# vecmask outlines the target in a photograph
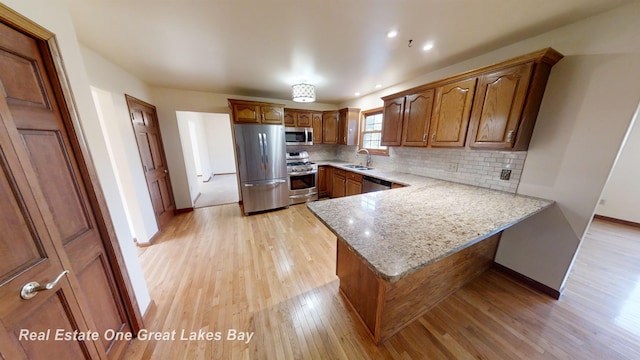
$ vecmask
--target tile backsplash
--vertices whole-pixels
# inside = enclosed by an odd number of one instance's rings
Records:
[[[498,151],[459,149],[439,149],[408,147],[390,147],[389,156],[372,156],[372,167],[383,170],[403,172],[477,186],[515,193],[519,184],[525,160],[527,155],[527,151]],[[337,159],[351,163],[365,163],[367,154],[360,154],[356,157],[357,146],[327,145],[322,144],[310,146],[288,146],[286,151],[294,151],[307,150],[312,161]],[[511,170],[510,180],[500,180],[500,174],[503,169]]]
[[[519,184],[527,152],[475,150],[465,149],[440,149],[405,147],[390,147],[389,156],[372,156],[372,167],[384,170],[397,171],[483,187],[515,193]],[[354,163],[365,163],[367,154],[360,154],[356,157],[357,146],[318,145],[324,148],[316,154],[316,145],[309,149],[311,159],[319,160],[332,158]],[[500,180],[500,173],[504,169],[511,170],[510,180]]]

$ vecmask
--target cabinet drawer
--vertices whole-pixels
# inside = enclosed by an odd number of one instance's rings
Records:
[[[335,168],[334,168],[333,172],[334,176],[345,177],[345,175],[346,171],[341,169]]]
[[[357,173],[351,172],[347,172],[346,174],[346,178],[352,180],[356,181],[361,183],[363,179],[363,175]]]

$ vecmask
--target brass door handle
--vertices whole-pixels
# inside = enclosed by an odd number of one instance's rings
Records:
[[[38,292],[46,290],[50,290],[54,288],[62,278],[65,275],[71,271],[65,269],[62,273],[57,276],[55,280],[47,284],[41,285],[37,282],[30,282],[23,286],[20,293],[21,298],[27,300],[32,298],[36,296]]]

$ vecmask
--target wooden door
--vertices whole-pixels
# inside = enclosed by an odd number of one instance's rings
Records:
[[[159,228],[163,229],[173,217],[175,212],[175,202],[172,191],[171,182],[168,169],[158,120],[156,110],[154,106],[130,96],[126,94],[126,98],[142,164],[155,215]]]
[[[404,118],[402,142],[402,146],[427,146],[428,141],[429,127],[431,119],[434,99],[434,89],[429,89],[418,94],[406,96],[404,114]]]
[[[405,98],[404,96],[393,99],[385,100],[383,114],[383,127],[382,132],[381,145],[388,146],[397,146],[401,145]]]
[[[120,357],[128,342],[111,340],[104,336],[107,330],[131,332],[130,325],[112,263],[113,255],[108,254],[97,217],[100,211],[87,174],[87,169],[71,129],[60,106],[62,99],[50,79],[55,79],[52,60],[43,43],[0,23],[0,173],[0,249],[0,315],[0,359],[68,359]],[[49,283],[64,271],[69,270],[52,289],[39,292],[32,299],[21,299],[21,290],[28,282]],[[97,340],[55,341],[56,329],[66,332],[97,332]],[[25,331],[40,333],[43,337],[50,328],[49,341],[26,340]]]
[[[313,122],[311,112],[299,112],[298,115],[296,122],[296,126],[301,127],[312,127]]]
[[[515,141],[532,71],[533,63],[527,63],[508,68],[484,75],[479,79],[478,90],[473,110],[469,144],[472,147],[479,147],[497,149],[510,149]]]
[[[338,144],[338,112],[323,112],[323,143],[328,144]]]
[[[261,116],[261,122],[265,124],[271,124],[284,125],[284,108],[279,106],[262,105],[260,106]]]
[[[322,144],[323,142],[323,124],[322,113],[318,112],[313,112],[312,115],[313,139],[313,143],[316,144]]]
[[[436,89],[436,102],[433,120],[430,126],[431,130],[430,146],[435,147],[464,147],[476,85],[476,78],[474,78],[445,85]]]

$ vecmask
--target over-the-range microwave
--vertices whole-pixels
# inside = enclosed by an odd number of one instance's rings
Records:
[[[313,145],[313,128],[307,127],[285,127],[285,133],[286,145]]]

